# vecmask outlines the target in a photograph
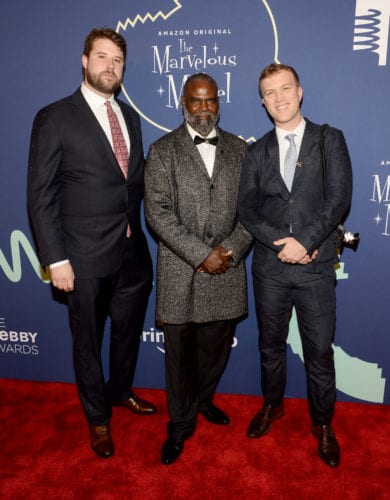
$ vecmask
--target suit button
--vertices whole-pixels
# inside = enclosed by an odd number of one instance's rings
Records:
[[[294,203],[294,199],[291,199],[290,197],[289,202],[290,204]]]

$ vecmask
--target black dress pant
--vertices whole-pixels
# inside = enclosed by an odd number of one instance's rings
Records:
[[[74,291],[68,294],[70,322],[73,340],[73,358],[76,378],[80,399],[88,421],[91,425],[108,425],[111,414],[110,399],[118,401],[126,400],[130,397],[148,299],[152,284],[152,269],[149,253],[139,255],[140,251],[130,237],[127,241],[122,263],[117,273],[113,276],[103,278],[89,279],[75,279]],[[111,318],[109,352],[109,395],[107,394],[105,378],[103,373],[101,351],[105,324],[108,317]]]
[[[307,382],[308,400],[312,420],[316,424],[329,425],[333,415],[336,396],[335,373],[332,343],[334,338],[336,301],[335,296],[335,273],[332,266],[319,273],[305,273],[300,265],[286,265],[286,271],[276,276],[254,276],[254,287],[257,317],[259,325],[259,346],[261,358],[261,383],[265,403],[275,406],[281,404],[285,392],[287,367],[286,356],[286,344],[293,305],[296,311],[303,351]]]
[[[178,439],[185,439],[193,433],[196,425],[198,411],[206,410],[211,403],[218,383],[227,363],[231,349],[236,323],[235,319],[205,323],[164,324],[166,383],[167,397],[170,420],[167,427],[169,436]]]

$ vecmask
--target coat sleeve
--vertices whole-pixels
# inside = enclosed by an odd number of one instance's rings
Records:
[[[349,208],[351,202],[352,186],[352,171],[351,162],[345,139],[342,132],[333,128],[328,128],[325,134],[325,151],[327,163],[327,187],[326,198],[323,203],[322,208],[314,213],[311,219],[311,223],[306,226],[302,234],[297,235],[297,238],[310,254],[315,250],[319,248],[322,242],[330,236],[346,214]]]
[[[250,248],[253,242],[253,238],[252,236],[238,220],[231,234],[227,238],[222,241],[220,246],[228,250],[232,250],[232,263],[233,267],[237,265],[246,255]]]
[[[145,211],[147,222],[163,244],[179,257],[190,265],[195,270],[199,267],[212,251],[211,247],[203,242],[198,236],[190,232],[181,222],[178,216],[176,208],[176,193],[174,177],[172,173],[171,162],[169,156],[169,151],[156,145],[151,145],[145,168]]]
[[[60,214],[60,188],[59,169],[61,161],[61,146],[56,126],[47,110],[43,109],[37,115],[34,121],[32,130],[29,155],[27,194],[28,207],[37,244],[41,263],[45,266],[55,262],[67,259],[62,240],[62,228]]]

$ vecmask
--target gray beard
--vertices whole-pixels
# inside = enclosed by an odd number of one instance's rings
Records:
[[[187,122],[191,127],[203,137],[206,137],[212,130],[216,125],[219,119],[219,114],[208,113],[209,119],[208,123],[201,123],[203,124],[198,123],[196,115],[189,112],[186,107],[183,106],[183,111],[184,117]]]

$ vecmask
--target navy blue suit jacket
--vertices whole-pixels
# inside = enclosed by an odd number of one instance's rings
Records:
[[[318,249],[320,255],[311,263],[301,267],[303,272],[319,272],[327,266],[334,264],[337,260],[333,231],[345,215],[350,205],[352,184],[352,175],[351,162],[343,134],[335,128],[327,127],[324,135],[327,164],[327,197],[324,199],[320,144],[320,126],[307,120],[300,151],[291,193],[288,190],[280,173],[279,151],[276,131],[272,130],[249,147],[243,165],[238,206],[239,216],[242,223],[255,238],[255,245],[253,263],[253,272],[257,274],[278,274],[287,266],[276,257],[281,248],[274,245],[273,241],[292,235],[306,248],[309,254]],[[290,235],[290,222],[292,230]]]
[[[139,115],[124,102],[118,101],[126,123],[131,143],[127,181],[123,176],[110,144],[103,130],[79,89],[73,95],[49,105],[38,112],[33,124],[29,160],[28,191],[28,203],[41,263],[46,265],[69,258],[77,278],[95,278],[113,275],[119,267],[124,246],[127,224],[131,227],[132,237],[140,249],[140,255],[149,256],[146,240],[140,224],[140,207],[144,190],[144,158]]]

